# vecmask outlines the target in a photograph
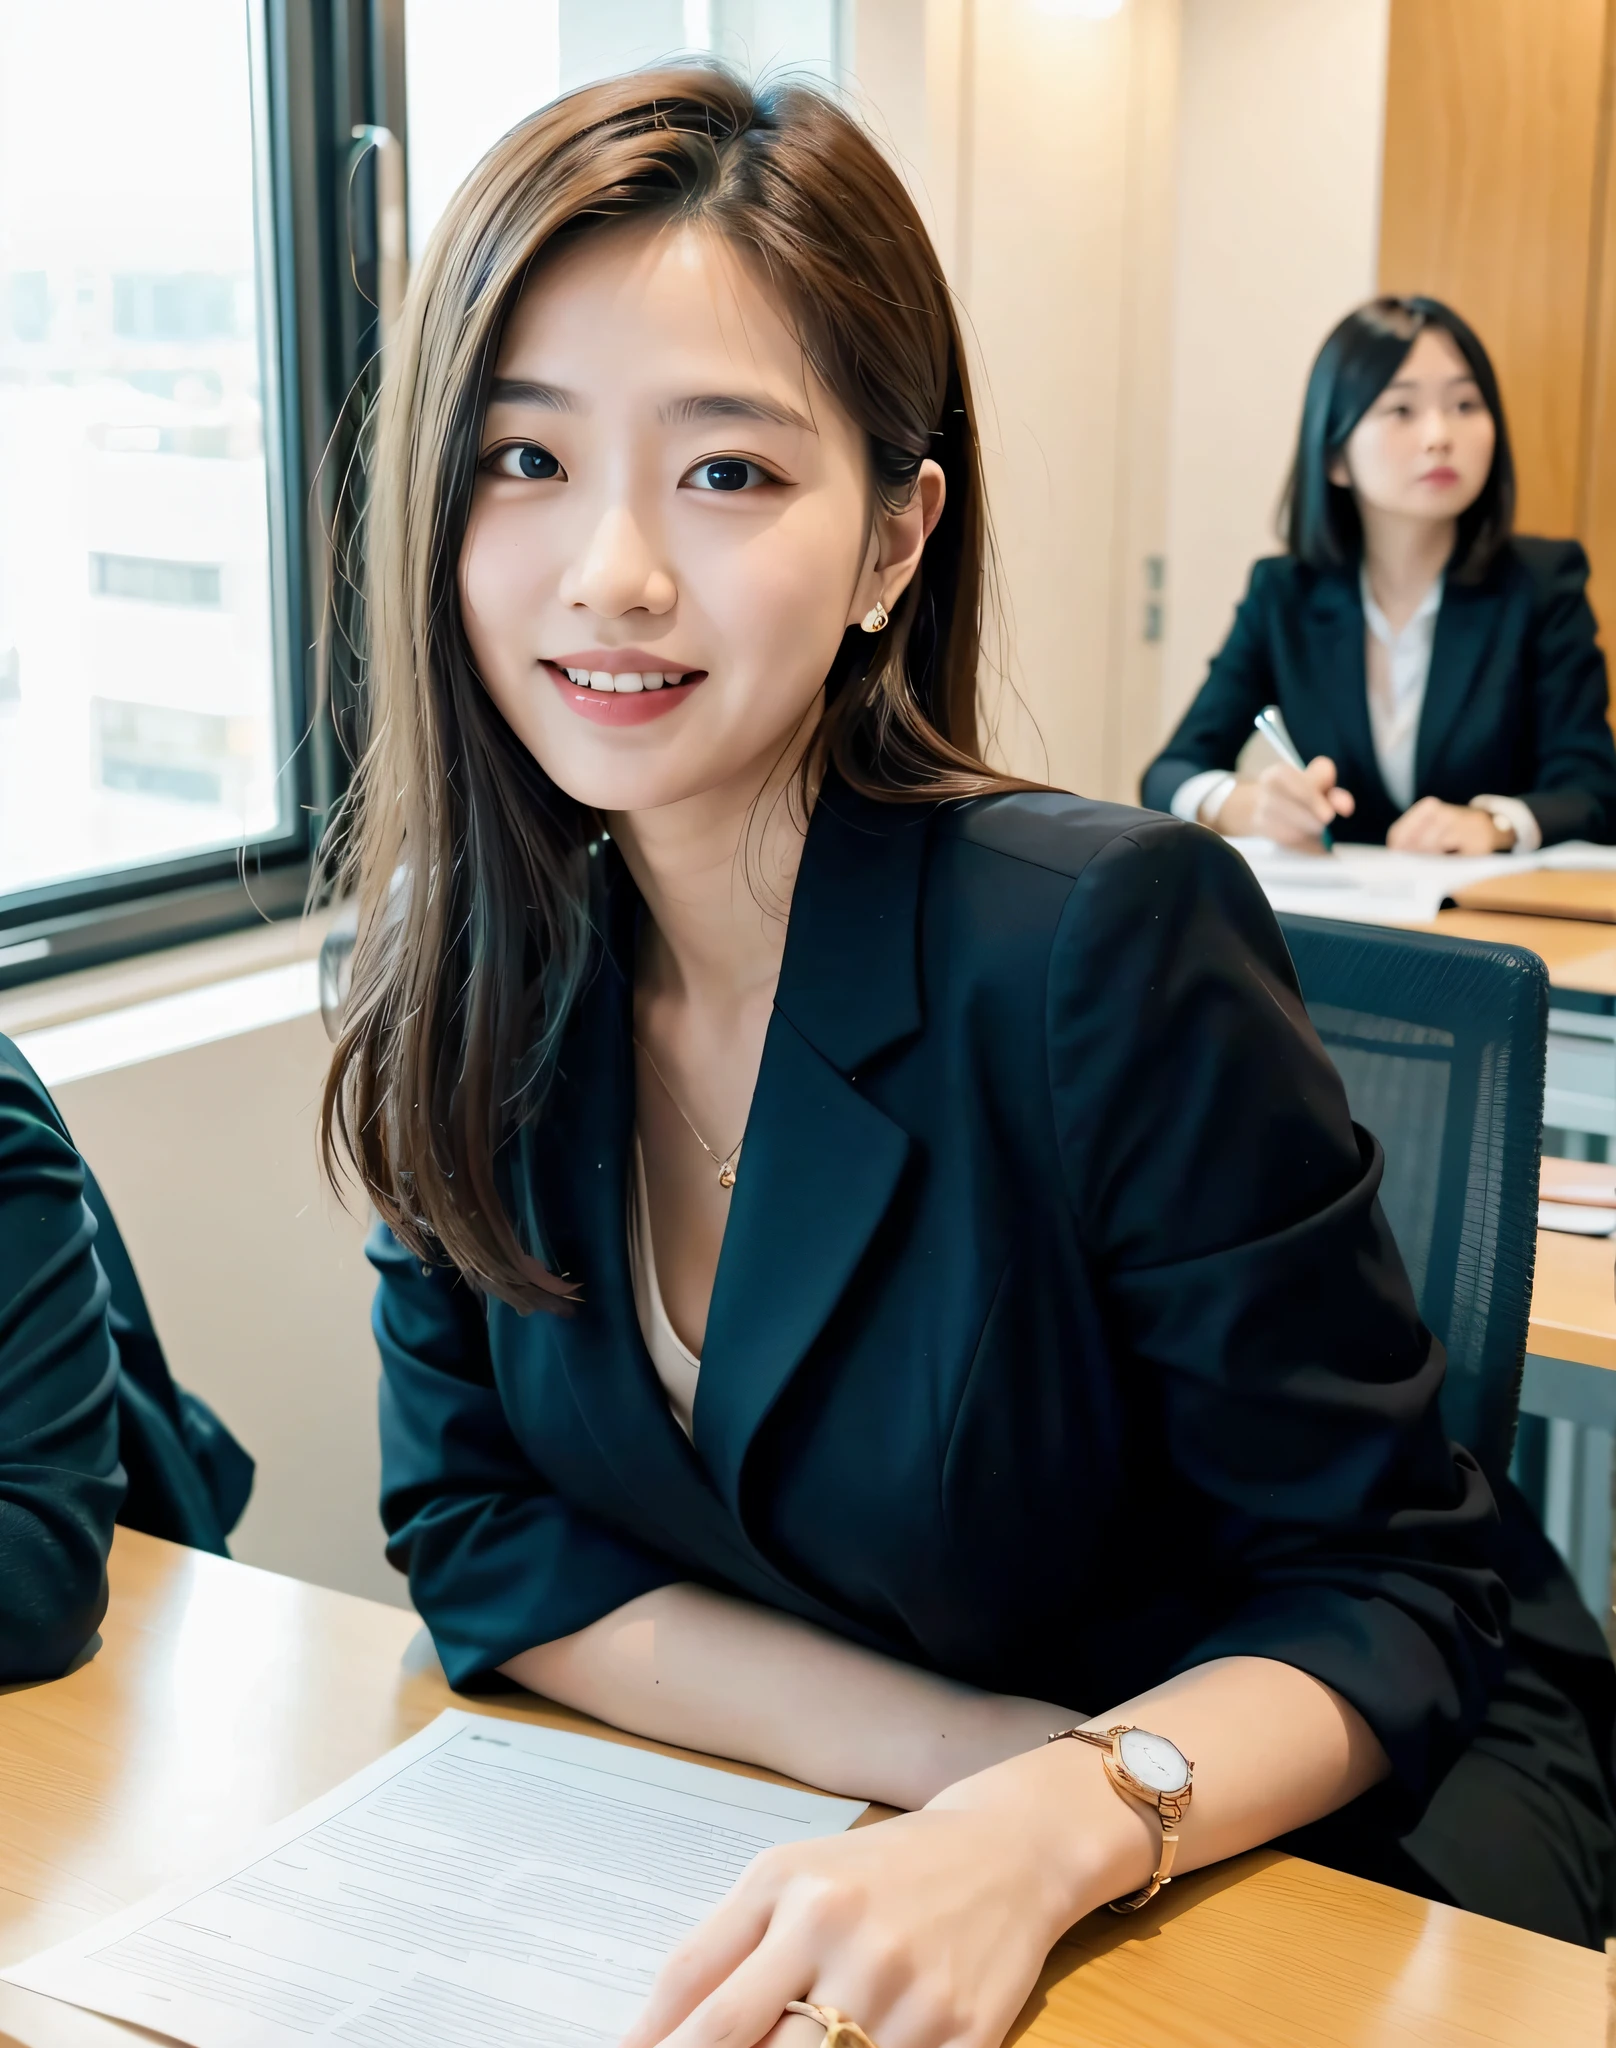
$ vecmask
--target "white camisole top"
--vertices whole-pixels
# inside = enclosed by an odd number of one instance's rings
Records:
[[[688,1438],[692,1436],[692,1417],[701,1360],[681,1340],[667,1316],[657,1277],[651,1232],[643,1155],[637,1130],[633,1142],[633,1173],[630,1182],[627,1225],[627,1247],[635,1309],[642,1337],[675,1419]]]

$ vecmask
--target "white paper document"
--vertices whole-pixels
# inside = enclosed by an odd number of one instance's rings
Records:
[[[603,1741],[451,1709],[411,1740],[269,1832],[230,1870],[164,1893],[0,1975],[14,1984],[208,2048],[289,2048],[323,2040],[353,2048],[613,2048],[643,2001],[662,1958],[713,1908],[756,1854],[771,1845],[844,1831],[864,1809],[855,1802],[785,1788]]]
[[[1605,1208],[1540,1199],[1538,1210],[1538,1228],[1570,1234],[1606,1238],[1616,1235],[1616,1208]]]
[[[1286,848],[1266,839],[1238,838],[1231,841],[1251,867],[1273,908],[1278,912],[1391,925],[1427,922],[1459,891],[1476,884],[1537,869],[1576,870],[1616,868],[1616,849],[1576,841],[1531,853],[1463,857],[1400,852],[1380,846],[1343,843],[1327,856]]]

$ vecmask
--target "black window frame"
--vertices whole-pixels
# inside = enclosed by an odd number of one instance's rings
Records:
[[[246,0],[255,38],[254,98],[265,127],[258,139],[262,265],[273,273],[273,325],[265,334],[280,402],[266,413],[266,439],[273,433],[271,515],[277,665],[286,682],[281,741],[289,794],[290,828],[270,843],[208,852],[41,885],[0,900],[0,990],[299,913],[306,898],[314,855],[327,818],[348,784],[357,718],[357,678],[338,676],[326,701],[315,657],[326,590],[325,551],[334,480],[343,473],[360,412],[378,377],[373,168],[355,149],[355,128],[386,126],[405,147],[403,0]]]

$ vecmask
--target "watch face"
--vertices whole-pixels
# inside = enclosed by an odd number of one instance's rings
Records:
[[[1184,1790],[1191,1781],[1190,1767],[1177,1747],[1164,1737],[1135,1728],[1124,1733],[1117,1739],[1121,1762],[1134,1778],[1154,1792],[1170,1794]]]

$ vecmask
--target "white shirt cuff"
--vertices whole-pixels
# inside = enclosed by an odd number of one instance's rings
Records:
[[[1213,825],[1224,803],[1237,784],[1237,777],[1229,771],[1213,769],[1194,774],[1181,783],[1170,799],[1171,814],[1185,821]]]
[[[1479,795],[1471,800],[1469,807],[1477,808],[1506,821],[1513,827],[1515,837],[1511,852],[1530,852],[1538,850],[1542,845],[1541,827],[1530,807],[1520,798]]]

